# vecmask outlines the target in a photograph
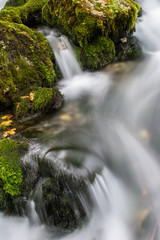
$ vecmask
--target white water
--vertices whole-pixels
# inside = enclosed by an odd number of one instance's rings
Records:
[[[45,28],[40,32],[44,33],[54,51],[57,63],[60,69],[62,74],[65,79],[70,79],[75,75],[81,74],[81,69],[74,55],[71,45],[65,36],[59,36],[59,38],[54,30],[50,31],[49,29]]]
[[[63,240],[126,240],[147,240],[156,240],[160,239],[159,225],[160,175],[159,152],[160,140],[160,115],[159,110],[160,86],[160,5],[159,0],[146,0],[141,3],[146,13],[137,25],[137,31],[135,35],[139,38],[142,43],[146,56],[146,60],[141,63],[134,72],[126,77],[128,79],[115,87],[111,76],[105,73],[82,73],[78,64],[75,59],[69,43],[64,37],[56,38],[53,32],[48,31],[47,38],[55,51],[56,58],[63,75],[64,79],[61,83],[61,87],[62,91],[65,95],[66,101],[71,101],[89,99],[89,119],[94,129],[93,137],[87,145],[95,146],[96,151],[100,153],[106,165],[101,174],[97,174],[95,181],[90,187],[95,205],[94,209],[92,213],[88,212],[90,220],[86,226],[60,239]],[[58,239],[54,236],[48,236],[44,226],[34,224],[31,226],[27,218],[18,218],[4,217],[1,213],[0,218],[0,234],[3,240],[37,240]],[[144,232],[142,228],[144,217],[142,212],[150,212],[153,216],[153,220]],[[108,161],[109,157],[113,163],[110,171],[107,167]],[[34,223],[39,221],[32,205],[34,219]],[[114,88],[113,93],[109,92]]]
[[[0,10],[4,7],[7,1],[8,0],[1,0],[0,3]]]

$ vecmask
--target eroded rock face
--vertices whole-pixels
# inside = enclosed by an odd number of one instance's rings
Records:
[[[60,29],[69,35],[69,36],[75,44],[79,48],[77,56],[79,56],[80,61],[83,62],[84,68],[95,69],[101,67],[114,60],[116,53],[115,49],[115,45],[125,34],[134,31],[135,23],[139,9],[139,6],[132,0],[101,0],[97,1],[93,0],[64,0],[60,2],[53,0],[48,0],[42,9],[42,13],[43,21],[49,25]]]

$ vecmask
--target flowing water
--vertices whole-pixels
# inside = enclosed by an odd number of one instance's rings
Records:
[[[143,17],[138,20],[135,34],[141,42],[145,56],[143,60],[139,61],[131,71],[118,75],[114,75],[106,71],[96,72],[82,72],[78,63],[75,58],[70,44],[68,40],[54,31],[46,28],[41,30],[46,36],[55,53],[56,60],[63,77],[60,83],[60,88],[65,98],[65,105],[61,112],[56,115],[48,117],[37,124],[36,129],[40,130],[40,135],[32,140],[29,153],[25,156],[24,161],[32,161],[33,153],[43,155],[51,148],[48,154],[52,156],[55,139],[64,151],[57,152],[56,160],[59,165],[59,159],[64,159],[68,153],[67,146],[76,146],[85,155],[81,168],[73,166],[67,168],[65,162],[59,166],[76,175],[87,176],[88,172],[101,168],[101,173],[97,172],[93,183],[88,185],[95,205],[91,213],[86,201],[80,196],[89,220],[82,228],[62,237],[57,237],[54,231],[50,232],[40,223],[35,209],[34,202],[30,201],[30,218],[5,217],[1,212],[0,219],[0,233],[3,240],[26,240],[30,239],[37,240],[59,239],[64,240],[127,240],[144,239],[153,240],[160,239],[159,223],[160,211],[160,159],[160,109],[159,105],[160,95],[160,31],[159,27],[160,21],[160,2],[156,0],[141,0],[143,11]],[[59,136],[65,132],[63,140]]]

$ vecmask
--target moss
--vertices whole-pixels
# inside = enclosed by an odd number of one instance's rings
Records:
[[[0,100],[1,106],[9,107],[11,105],[16,105],[20,98],[19,96],[28,95],[30,90],[28,89],[35,87],[48,87],[52,86],[55,81],[55,74],[53,62],[51,60],[53,54],[47,41],[44,36],[40,33],[32,30],[25,26],[21,24],[11,23],[3,21],[0,21],[0,46],[1,44],[0,53]]]
[[[48,0],[42,9],[42,14],[43,22],[51,26],[55,27],[59,29],[70,37],[76,46],[82,48],[76,51],[79,56],[80,62],[84,63],[83,64],[84,68],[95,69],[104,65],[114,60],[115,58],[115,46],[116,44],[122,36],[133,31],[135,27],[136,20],[139,9],[139,5],[132,0],[122,0],[114,1],[116,0],[103,1],[87,0],[89,1],[75,0],[66,0],[60,1],[52,0]]]
[[[7,7],[11,6],[9,7],[15,7],[24,5],[27,1],[28,0],[8,0],[5,6]]]
[[[33,110],[39,110],[43,109],[44,110],[46,106],[50,103],[53,97],[53,92],[51,88],[38,88],[38,89],[35,93],[33,104]]]
[[[0,12],[0,18],[1,20],[13,22],[18,23],[22,23],[28,25],[30,25],[30,23],[36,21],[37,25],[39,23],[41,23],[41,10],[43,6],[46,2],[48,0],[27,0],[29,1],[23,0],[17,0],[19,1],[10,0],[6,5],[4,9]]]
[[[20,104],[19,102],[16,108],[16,115],[15,113],[16,118],[22,118],[23,116],[27,116],[25,115],[29,112],[30,106],[30,102],[29,98],[23,98],[25,99],[21,99]]]
[[[17,141],[12,141],[8,139],[3,139],[5,140],[0,140],[0,179],[2,183],[4,191],[12,196],[15,196],[19,194],[20,192],[20,187],[22,182],[22,178],[21,169],[19,165],[19,161],[20,157],[19,150],[21,146]]]
[[[121,35],[127,31],[134,29],[135,23],[139,9],[138,4],[131,0],[115,1],[112,0],[108,1],[103,1],[100,10],[102,11],[98,11],[94,8],[97,6],[96,2],[87,5],[86,1],[70,0],[66,0],[59,2],[55,0],[48,0],[44,6],[42,10],[42,15],[43,19],[48,25],[55,26],[62,29],[69,34],[72,39],[76,43],[81,47],[85,45],[98,35],[108,36],[112,36],[114,39],[118,39]]]
[[[104,37],[98,37],[96,41],[94,41],[83,48],[75,48],[75,52],[77,56],[81,64],[82,62],[83,69],[95,69],[100,68],[109,63],[113,61],[115,57],[115,48],[114,44],[112,40],[108,38],[108,39]]]
[[[62,102],[62,96],[57,88],[35,87],[34,88],[30,88],[30,92],[31,90],[33,95],[33,99],[32,102],[29,98],[29,96],[24,97],[26,98],[21,98],[20,101],[16,107],[15,113],[16,119],[23,120],[28,117],[32,117],[34,114],[38,112],[39,114],[40,115],[45,112],[45,113],[48,112],[53,111],[54,108],[58,108],[61,106]]]

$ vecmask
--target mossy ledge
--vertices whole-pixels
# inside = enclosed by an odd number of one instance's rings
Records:
[[[137,17],[139,9],[139,5],[132,0],[84,0],[66,0],[60,1],[52,0],[48,0],[42,9],[42,14],[43,22],[48,24],[49,26],[58,28],[63,32],[68,35],[75,45],[79,48],[76,52],[80,52],[77,55],[83,64],[84,68],[95,69],[114,61],[116,53],[115,49],[115,45],[119,42],[122,37],[134,30]]]

